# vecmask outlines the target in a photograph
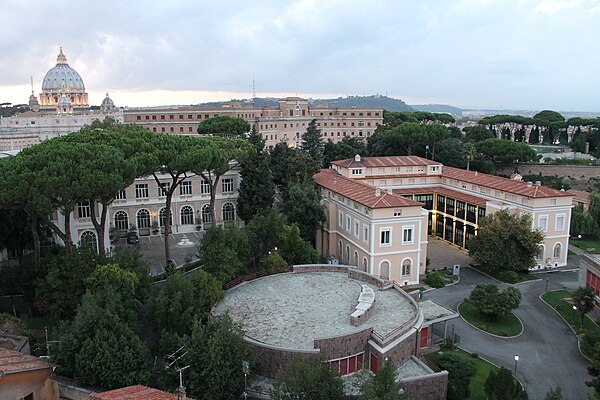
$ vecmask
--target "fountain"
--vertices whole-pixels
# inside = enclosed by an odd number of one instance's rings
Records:
[[[177,244],[178,246],[185,247],[192,247],[196,244],[189,239],[188,239],[186,235],[184,234],[182,238]]]

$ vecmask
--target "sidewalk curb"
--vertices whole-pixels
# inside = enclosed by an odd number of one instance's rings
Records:
[[[517,335],[511,336],[502,336],[491,333],[481,329],[472,324],[465,319],[460,313],[458,309],[460,305],[464,303],[464,301],[461,301],[457,306],[456,312],[465,323],[477,330],[490,336],[502,339],[512,339],[520,337],[524,332],[526,330],[522,321],[517,315],[513,313],[514,316],[518,319],[520,323],[522,328],[521,332]]]

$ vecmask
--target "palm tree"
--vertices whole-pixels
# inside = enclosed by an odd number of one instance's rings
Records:
[[[573,294],[573,300],[574,304],[577,308],[581,316],[580,330],[583,327],[584,315],[592,310],[594,306],[594,302],[595,294],[591,288],[586,286],[578,288]]]
[[[468,142],[464,144],[463,149],[463,154],[464,158],[467,163],[467,164],[466,168],[468,172],[470,168],[470,162],[475,159],[476,153],[476,148],[474,144],[470,142]]]

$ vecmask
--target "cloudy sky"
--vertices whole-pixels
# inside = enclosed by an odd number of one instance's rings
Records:
[[[107,91],[117,104],[131,106],[198,103],[204,101],[251,97],[253,76],[258,96],[294,95],[320,97],[386,93],[410,103],[440,103],[466,107],[600,111],[600,0],[431,0],[427,1],[373,0],[260,0],[246,1],[162,0],[126,1],[2,0],[0,11],[0,102],[24,103],[30,93],[29,77],[33,76],[35,93],[40,93],[42,77],[56,62],[59,46],[63,47],[69,62],[82,76],[92,104],[99,104]]]

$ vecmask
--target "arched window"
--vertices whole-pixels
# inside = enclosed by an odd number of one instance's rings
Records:
[[[560,243],[556,243],[553,250],[553,257],[556,258],[560,258],[561,256],[562,249],[562,245]]]
[[[389,262],[387,261],[383,261],[380,265],[380,278],[387,280],[389,279]]]
[[[349,245],[346,245],[346,260],[347,264],[350,264],[351,261],[350,256],[350,249]]]
[[[187,225],[194,224],[194,214],[193,210],[191,206],[184,206],[183,208],[182,206],[180,213],[181,225]]]
[[[343,255],[343,245],[341,239],[338,243],[338,255],[340,259]]]
[[[354,264],[352,264],[358,267],[359,265],[359,257],[357,252],[355,250],[354,255]]]
[[[223,221],[225,222],[234,221],[235,219],[235,210],[233,204],[229,203],[225,203],[223,206],[222,210],[223,216]]]
[[[205,224],[211,223],[211,217],[210,208],[209,204],[205,204],[202,208],[201,211],[201,215],[202,223]]]
[[[87,245],[91,246],[92,249],[97,252],[98,251],[98,247],[97,238],[95,233],[91,231],[85,231],[81,234],[80,241],[80,245],[82,246]]]
[[[163,227],[164,225],[165,227],[166,217],[166,208],[164,207],[160,209],[159,214],[159,226]],[[170,219],[170,224],[173,225],[173,214],[171,211],[169,221]]]
[[[129,228],[128,217],[127,213],[124,211],[119,211],[115,213],[114,219],[114,223],[117,230],[126,230]]]
[[[537,259],[535,260],[543,260],[544,254],[544,250],[545,250],[543,245],[541,245],[540,247],[539,245],[538,253],[535,258]]]
[[[295,108],[295,116],[300,116],[301,114],[301,109],[300,105],[296,105]]]
[[[405,259],[402,264],[402,275],[405,276],[410,275],[411,273],[411,260],[409,259]]]
[[[361,270],[365,272],[367,272],[368,268],[368,262],[366,257],[363,257],[362,268]]]
[[[138,229],[141,228],[149,228],[150,226],[150,214],[148,210],[144,209],[140,209],[137,213],[137,225]]]

